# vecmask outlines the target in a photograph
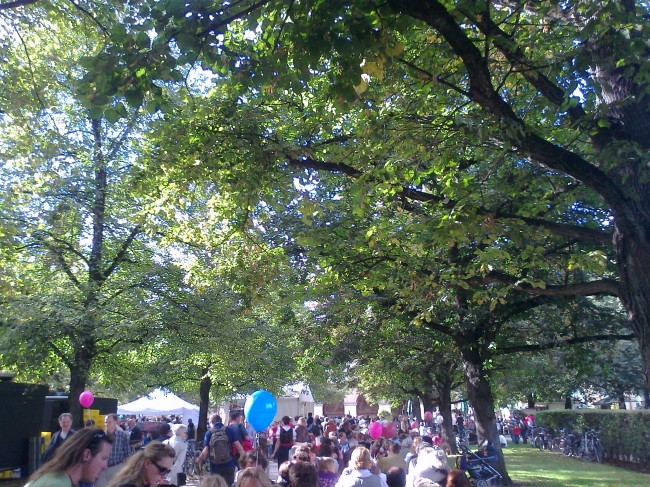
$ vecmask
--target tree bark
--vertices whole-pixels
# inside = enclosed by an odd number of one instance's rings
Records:
[[[619,393],[618,396],[618,403],[619,409],[625,410],[626,409],[626,405],[625,400],[624,393]]]
[[[412,401],[413,403],[413,414],[418,422],[422,422],[422,416],[420,403],[420,399],[416,396],[414,396]]]
[[[567,409],[572,409],[572,402],[570,394],[568,394],[565,398],[565,404],[564,408]]]
[[[199,420],[197,428],[196,438],[197,442],[201,441],[208,428],[207,423],[207,418],[209,407],[209,395],[212,383],[208,374],[210,369],[205,367],[202,371],[202,376],[200,384],[200,401]],[[225,417],[223,421],[226,421]]]
[[[527,396],[528,409],[535,409],[535,397],[533,393],[529,393]]]
[[[452,412],[451,411],[452,407],[451,394],[452,385],[450,381],[449,383],[438,385],[439,399],[439,407],[443,418],[441,439],[442,441],[442,449],[448,454],[459,454],[456,445],[451,416]]]
[[[497,461],[494,466],[502,476],[502,482],[504,486],[512,486],[513,482],[508,475],[496,427],[496,418],[494,412],[495,407],[489,380],[489,373],[483,367],[484,360],[471,348],[461,348],[463,359],[466,386],[470,403],[474,409],[474,413],[479,443],[485,439],[490,440],[497,452]]]
[[[84,409],[79,402],[79,396],[85,389],[88,376],[88,371],[80,367],[75,366],[70,368],[70,387],[68,399],[69,411],[72,415],[74,429],[82,429],[86,418],[84,416]]]

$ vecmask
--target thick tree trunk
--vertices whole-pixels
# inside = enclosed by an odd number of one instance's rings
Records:
[[[438,396],[434,394],[430,393],[423,393],[420,397],[421,402],[425,413],[428,411],[434,413],[438,405]],[[432,427],[434,423],[433,420],[427,423],[427,427]]]
[[[418,422],[422,422],[422,415],[421,410],[420,399],[416,396],[414,396],[412,400],[413,406],[413,414]]]
[[[535,397],[533,393],[529,393],[527,396],[528,409],[535,409]]]
[[[502,482],[504,486],[510,486],[514,484],[508,475],[496,427],[496,418],[494,412],[495,407],[489,380],[489,374],[483,367],[483,360],[470,350],[463,350],[463,361],[466,385],[469,401],[474,409],[475,419],[479,443],[485,439],[490,440],[497,452],[497,461],[494,467],[503,475]]]
[[[618,403],[619,409],[625,410],[626,408],[624,393],[619,393],[618,396]]]
[[[650,206],[643,208],[639,205],[637,213],[638,221],[633,222],[617,221],[617,226],[615,234],[615,244],[620,276],[620,298],[627,311],[629,323],[638,343],[643,364],[644,383],[646,390],[650,390],[650,271],[650,214]],[[650,197],[643,199],[647,205],[650,205]]]
[[[442,441],[442,449],[448,454],[458,454],[453,429],[451,417],[452,402],[451,399],[451,383],[447,384],[438,384],[439,396],[439,407],[443,418],[441,439]]]
[[[197,434],[196,438],[198,446],[202,441],[203,437],[208,428],[207,423],[207,418],[209,407],[209,395],[212,383],[208,374],[209,370],[207,367],[202,370],[202,378],[200,384],[200,401],[199,420],[197,428]],[[225,422],[228,419],[223,418]]]
[[[567,394],[566,398],[565,396],[565,404],[564,408],[567,409],[572,409],[572,402],[570,394]]]
[[[88,376],[88,371],[80,367],[72,367],[70,370],[70,388],[68,400],[69,406],[69,411],[72,415],[73,419],[73,429],[81,429],[84,427],[84,423],[87,417],[84,417],[84,409],[79,402],[79,396],[85,389]],[[99,427],[103,427],[103,425],[96,425]]]

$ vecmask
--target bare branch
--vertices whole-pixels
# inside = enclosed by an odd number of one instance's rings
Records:
[[[501,355],[522,352],[530,352],[546,350],[580,343],[586,343],[598,341],[617,340],[630,340],[634,339],[634,334],[607,334],[605,335],[598,335],[578,337],[560,341],[555,341],[542,344],[535,344],[523,345],[501,348],[497,350],[496,354]]]

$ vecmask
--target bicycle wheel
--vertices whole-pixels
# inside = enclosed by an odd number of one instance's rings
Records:
[[[603,457],[603,451],[602,446],[599,440],[596,440],[594,444],[595,459],[596,459],[598,463],[602,463]]]
[[[558,454],[561,453],[560,447],[560,443],[555,439],[554,439],[551,444],[551,449],[554,453]]]
[[[595,456],[593,451],[589,449],[585,448],[581,446],[578,451],[578,455],[581,460],[585,462],[590,462],[594,460]]]
[[[540,438],[539,436],[535,438],[534,443],[534,447],[538,448],[540,451],[543,450],[544,444],[542,443],[544,443],[541,437]]]

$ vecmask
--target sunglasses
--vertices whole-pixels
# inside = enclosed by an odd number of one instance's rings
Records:
[[[98,440],[101,441],[102,439],[107,437],[107,434],[103,431],[101,430],[96,433],[95,433],[90,441],[87,446],[86,449],[90,449],[93,445],[98,443],[97,439]]]
[[[158,470],[161,476],[167,476],[171,471],[171,469],[169,469],[162,467],[155,462],[156,461],[151,460],[151,462]]]

